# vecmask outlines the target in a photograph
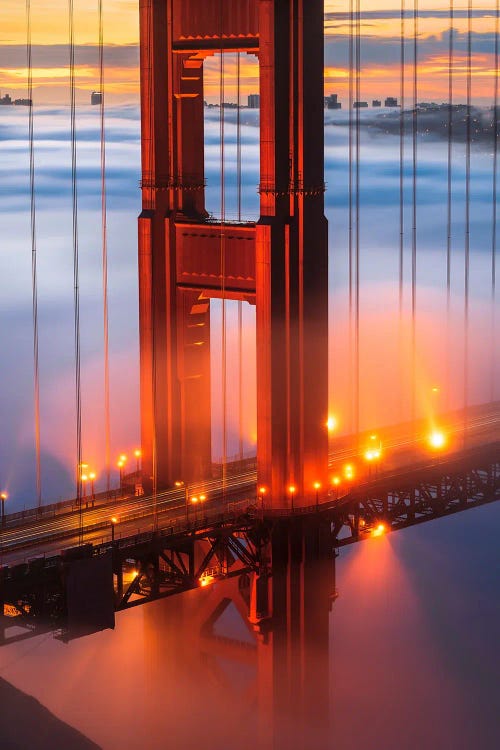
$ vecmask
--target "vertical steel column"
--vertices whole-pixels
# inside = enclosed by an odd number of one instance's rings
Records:
[[[201,219],[204,215],[203,62],[173,52],[172,29],[176,0],[140,0],[140,42],[142,150],[142,185],[143,209],[139,219],[139,295],[141,402],[141,437],[146,488],[151,489],[155,470],[158,488],[165,487],[177,480],[190,481],[198,476],[200,464],[205,467],[210,461],[210,388],[209,317],[205,317],[204,348],[190,350],[190,366],[185,368],[186,336],[191,324],[191,307],[185,303],[185,294],[177,288],[175,220],[187,216]],[[198,378],[196,403],[186,395],[186,370]],[[198,436],[194,446],[189,443],[189,435]]]
[[[275,507],[289,504],[287,487],[293,484],[295,505],[312,503],[315,481],[326,481],[327,461],[328,357],[328,258],[327,223],[324,214],[323,77],[323,1],[316,0],[260,0],[261,214],[257,231],[256,267],[257,335],[258,482],[270,488],[270,502]]]

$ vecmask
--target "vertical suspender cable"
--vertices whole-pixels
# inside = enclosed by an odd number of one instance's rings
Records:
[[[71,137],[71,171],[72,193],[72,223],[73,257],[74,305],[74,334],[75,356],[75,390],[76,412],[76,442],[77,464],[76,498],[80,513],[79,520],[79,542],[83,543],[83,510],[81,501],[82,491],[81,466],[82,460],[82,422],[80,344],[80,312],[79,289],[79,258],[78,235],[78,204],[77,181],[76,119],[75,54],[74,29],[74,0],[69,0],[69,45],[70,67],[70,115]]]
[[[29,110],[28,114],[29,144],[30,205],[32,296],[33,342],[34,390],[34,413],[36,468],[36,484],[37,506],[39,509],[42,504],[41,473],[40,417],[39,361],[38,310],[37,256],[36,227],[35,178],[34,139],[33,77],[32,50],[31,0],[26,0],[27,53],[28,90]]]
[[[492,123],[493,137],[493,171],[492,194],[492,234],[491,257],[491,350],[490,399],[493,403],[495,399],[496,363],[497,354],[495,344],[496,314],[495,310],[496,294],[496,256],[497,234],[497,216],[498,212],[497,201],[498,194],[497,185],[498,157],[498,135],[499,121],[498,117],[499,99],[499,24],[500,2],[496,0],[496,7],[494,58],[494,93]]]
[[[106,179],[106,157],[105,124],[104,63],[103,0],[98,0],[99,32],[99,87],[101,96],[100,109],[100,157],[101,179],[101,229],[102,251],[102,279],[103,301],[104,391],[105,446],[106,487],[109,494],[111,481],[110,432],[110,404],[109,381],[109,326],[108,303],[108,273],[107,250],[107,222]]]
[[[463,373],[463,396],[464,418],[464,443],[465,441],[465,430],[467,426],[469,364],[468,366],[469,348],[469,282],[470,260],[470,180],[471,156],[471,99],[472,77],[472,0],[468,0],[467,11],[467,53],[466,76],[466,112],[465,187],[465,237],[464,260],[464,350]]]
[[[355,434],[359,436],[360,422],[360,342],[359,338],[360,330],[360,270],[359,266],[360,256],[360,109],[359,105],[361,89],[361,62],[360,45],[361,41],[360,8],[360,0],[356,0],[356,34],[355,57],[356,68],[355,75],[356,103],[355,152],[355,212],[356,222],[355,245],[355,296],[354,300],[355,310],[354,350],[355,368],[354,418]]]
[[[222,446],[223,450],[222,463],[222,494],[224,499],[226,490],[227,456],[227,405],[226,401],[227,379],[226,314],[225,285],[225,238],[224,234],[225,216],[225,153],[224,149],[225,123],[224,98],[225,94],[224,79],[224,51],[222,46],[223,30],[223,5],[222,0],[219,4],[220,22],[220,37],[221,41],[220,58],[219,100],[220,106],[220,169],[221,173],[220,210],[221,229],[220,234],[220,263],[222,310],[222,343],[221,354],[222,376],[221,380],[222,394]]]
[[[156,332],[157,310],[156,297],[155,257],[151,253],[151,273],[152,277],[151,294],[151,328],[152,350],[151,385],[152,411],[152,441],[151,448],[153,511],[153,529],[156,533],[158,527],[158,471],[157,448],[157,426],[156,422],[157,408],[157,351]],[[149,0],[149,8],[147,28],[148,79],[149,133],[149,169],[146,176],[149,199],[149,207],[153,210],[157,208],[156,171],[154,142],[155,138],[155,126],[153,101],[154,91],[153,73],[154,69],[153,34],[153,24],[154,0]]]
[[[237,52],[237,131],[236,135],[237,139],[237,215],[238,221],[241,221],[242,215],[242,157],[241,134],[241,53]],[[242,359],[243,355],[242,346],[242,301],[238,299],[238,388],[239,446],[239,459],[243,460],[243,364]]]
[[[352,385],[354,360],[353,355],[353,132],[354,128],[353,107],[353,93],[354,81],[353,77],[354,65],[354,0],[349,0],[349,54],[348,93],[349,97],[348,132],[348,186],[348,274],[349,316],[348,331],[349,383],[348,388],[350,429],[354,430],[354,397]]]
[[[399,311],[400,327],[402,323],[403,303],[404,259],[404,161],[405,151],[404,147],[405,129],[404,115],[405,97],[405,1],[401,0],[400,31],[400,130],[399,157],[400,161],[399,166],[399,220],[400,226],[399,259]]]
[[[404,257],[404,241],[405,219],[404,213],[405,203],[404,181],[405,173],[405,85],[406,64],[405,47],[406,43],[405,36],[405,1],[401,0],[400,29],[400,106],[399,159],[399,284],[398,288],[399,332],[399,366],[400,388],[400,405],[404,406],[404,390],[401,384],[405,382],[405,363],[403,341],[404,325],[403,314]]]
[[[411,271],[411,421],[415,423],[416,413],[416,335],[416,287],[417,265],[417,134],[418,123],[417,112],[418,88],[418,15],[419,11],[418,0],[414,0],[413,13],[413,101],[412,124],[412,248]]]
[[[454,0],[450,0],[449,17],[450,28],[449,33],[448,66],[448,111],[447,134],[447,232],[446,255],[446,368],[446,402],[449,406],[450,393],[451,321],[451,254],[452,232],[452,163],[453,109],[454,81],[453,77],[454,59],[454,30],[453,26],[454,20]]]

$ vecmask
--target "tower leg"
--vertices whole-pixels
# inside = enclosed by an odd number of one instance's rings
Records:
[[[256,265],[257,334],[258,482],[269,487],[271,504],[275,507],[292,504],[288,486],[292,486],[295,505],[312,503],[315,482],[326,482],[328,445],[326,427],[328,404],[328,258],[327,223],[324,214],[323,81],[323,4],[322,0],[281,2],[263,0],[260,4],[261,156],[261,215],[257,229]]]

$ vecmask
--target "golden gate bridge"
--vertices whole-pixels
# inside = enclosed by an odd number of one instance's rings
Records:
[[[28,109],[35,427],[37,495],[32,508],[10,513],[7,489],[2,496],[0,604],[2,608],[0,643],[9,643],[54,629],[64,640],[114,626],[115,612],[227,579],[236,578],[249,621],[269,648],[275,705],[303,717],[304,732],[314,701],[303,688],[314,678],[324,689],[329,677],[310,652],[311,638],[328,639],[328,606],[335,598],[334,559],[341,546],[500,499],[499,404],[495,399],[495,369],[492,355],[490,401],[470,404],[471,163],[474,140],[472,31],[473,4],[466,7],[464,136],[463,401],[423,419],[419,406],[417,273],[419,225],[427,220],[418,207],[419,105],[419,8],[401,5],[399,133],[399,336],[410,351],[407,405],[396,424],[362,428],[360,331],[362,94],[361,3],[349,2],[349,100],[348,305],[351,430],[336,436],[335,419],[329,410],[328,277],[328,229],[325,215],[324,144],[324,6],[319,0],[203,0],[140,0],[142,211],[139,218],[139,290],[141,441],[135,472],[126,472],[124,455],[120,459],[120,487],[111,487],[107,263],[105,83],[103,8],[99,0],[102,292],[104,357],[104,417],[107,487],[95,492],[93,470],[87,466],[82,436],[77,131],[74,10],[69,0],[69,59],[75,371],[75,498],[57,503],[42,503],[41,432],[38,350],[36,155],[34,107]],[[256,306],[257,456],[240,455],[229,459],[227,426],[228,354],[225,303],[237,301],[240,343],[243,303]],[[245,54],[258,57],[260,89],[260,218],[256,221],[242,221],[241,71]],[[220,203],[216,219],[207,212],[205,198],[204,65],[213,57],[219,66]],[[225,145],[227,83],[224,59],[231,55],[237,65],[237,217],[226,216]],[[494,16],[495,73],[492,80],[491,133],[492,168],[491,317],[489,348],[495,349],[498,98],[498,4]],[[448,49],[446,279],[448,336],[452,279],[452,175],[455,79],[458,55],[450,32]],[[211,299],[222,302],[222,460],[212,459]],[[27,99],[33,101],[30,1],[27,5]],[[327,722],[327,706],[318,709],[318,691],[313,691],[316,719]],[[405,301],[406,241],[409,235],[409,299]],[[243,394],[239,361],[240,432]],[[386,363],[403,376],[401,362]],[[448,11],[451,22],[458,11],[452,2]],[[301,690],[289,688],[298,673]]]

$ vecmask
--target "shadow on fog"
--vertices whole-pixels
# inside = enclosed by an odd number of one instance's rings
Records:
[[[81,733],[56,717],[34,698],[22,692],[0,678],[0,745],[3,750],[54,750],[58,748],[70,750],[99,750],[99,746],[87,738]]]

